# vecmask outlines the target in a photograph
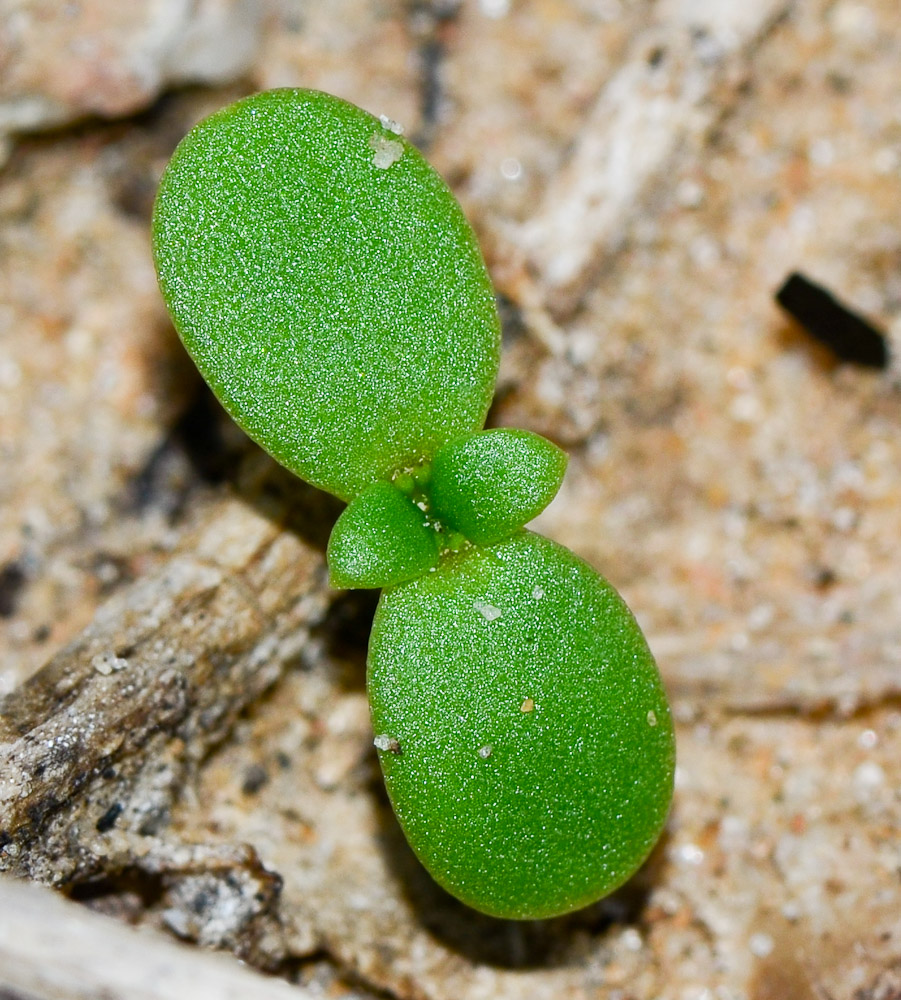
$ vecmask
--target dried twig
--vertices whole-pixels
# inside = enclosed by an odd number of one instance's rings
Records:
[[[145,928],[139,931],[68,901],[49,890],[21,881],[0,877],[0,996],[9,997],[27,996],[31,1000],[151,1000],[305,1000],[311,995],[305,989],[252,972],[234,959],[181,945]]]
[[[114,597],[79,638],[0,705],[0,869],[57,885],[135,864],[134,840],[156,836],[165,828],[171,805],[192,769],[227,732],[240,711],[273,683],[323,614],[328,602],[322,556],[281,527],[295,501],[255,499],[265,512],[231,498],[211,503],[200,529],[187,535],[164,568]]]
[[[670,0],[660,5],[655,25],[638,35],[629,56],[601,92],[587,119],[567,164],[555,178],[536,214],[515,237],[540,285],[553,295],[553,308],[563,315],[573,310],[600,262],[620,244],[639,203],[651,185],[673,167],[674,155],[687,136],[704,132],[716,115],[722,114],[722,102],[710,101],[715,89],[742,68],[748,50],[790,6],[788,0],[712,3],[695,0]]]

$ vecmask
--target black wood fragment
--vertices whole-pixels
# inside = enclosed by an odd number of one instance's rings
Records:
[[[889,363],[889,353],[886,337],[865,319],[842,304],[825,289],[795,271],[788,277],[775,295],[776,302],[815,338],[830,349],[840,360],[885,370]]]
[[[266,769],[261,764],[252,764],[245,772],[242,784],[242,792],[248,796],[256,794],[265,786],[269,779]]]
[[[26,583],[26,576],[20,565],[14,561],[0,567],[0,617],[11,617],[15,612],[20,595]]]
[[[96,830],[100,833],[105,833],[112,829],[115,825],[124,808],[122,804],[117,802],[110,806],[106,812],[100,818],[95,825]]]

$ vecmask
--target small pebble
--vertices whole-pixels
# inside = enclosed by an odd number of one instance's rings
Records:
[[[100,674],[107,676],[114,672],[119,671],[128,667],[128,660],[117,656],[111,652],[107,652],[93,657],[91,663],[92,667]]]
[[[700,865],[704,859],[704,851],[694,843],[687,843],[677,848],[676,855],[679,861],[694,866]]]
[[[510,181],[519,180],[523,173],[523,168],[521,162],[517,159],[513,157],[507,157],[500,163],[500,172],[503,178]]]
[[[631,927],[624,930],[620,939],[624,947],[631,952],[639,952],[643,944],[640,933],[634,928]]]
[[[855,770],[853,774],[852,780],[855,787],[858,791],[865,792],[872,791],[884,784],[885,780],[885,773],[882,767],[873,761],[860,764]]]
[[[771,954],[774,948],[774,940],[770,935],[763,933],[754,933],[749,940],[749,949],[757,958],[764,958]]]

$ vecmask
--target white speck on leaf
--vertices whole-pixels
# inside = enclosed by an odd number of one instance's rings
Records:
[[[539,600],[543,598],[545,594],[544,589],[540,586],[535,586],[532,591],[532,596],[535,600]]]
[[[476,601],[473,605],[474,609],[488,621],[493,621],[501,617],[503,613],[502,610],[490,604],[484,602]]]
[[[374,737],[373,744],[378,750],[390,752],[396,754],[400,754],[401,750],[399,741],[394,737],[389,736],[385,734],[381,734]]]
[[[478,752],[479,758],[486,759],[491,756],[493,748],[489,745],[486,745],[479,748]]]
[[[533,711],[535,706],[534,700],[530,697],[525,699],[522,703],[520,707],[521,712],[525,713],[529,713]]]
[[[404,148],[401,142],[387,138],[379,134],[374,134],[369,141],[373,151],[373,165],[380,169],[387,169],[402,157]]]
[[[656,726],[658,722],[656,714],[653,710],[649,710],[647,714],[647,722],[649,726],[654,727]]]
[[[405,130],[403,125],[386,115],[383,114],[379,116],[379,120],[383,128],[397,135],[403,135]]]

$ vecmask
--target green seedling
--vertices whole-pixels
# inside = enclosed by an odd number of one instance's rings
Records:
[[[482,430],[494,388],[501,340],[493,292],[475,237],[447,187],[395,125],[325,93],[280,89],[241,100],[200,123],[182,140],[165,172],[155,207],[152,236],[160,285],[177,329],[190,354],[226,409],[246,432],[297,475],[347,502],[327,547],[334,586],[383,588],[372,628],[367,679],[377,750],[394,810],[414,851],[440,885],[475,909],[506,919],[551,917],[587,905],[615,889],[641,865],[662,831],[672,794],[674,743],[671,715],[655,663],[635,619],[610,584],[569,550],[524,528],[557,494],[567,456],[547,440],[522,430]]]

